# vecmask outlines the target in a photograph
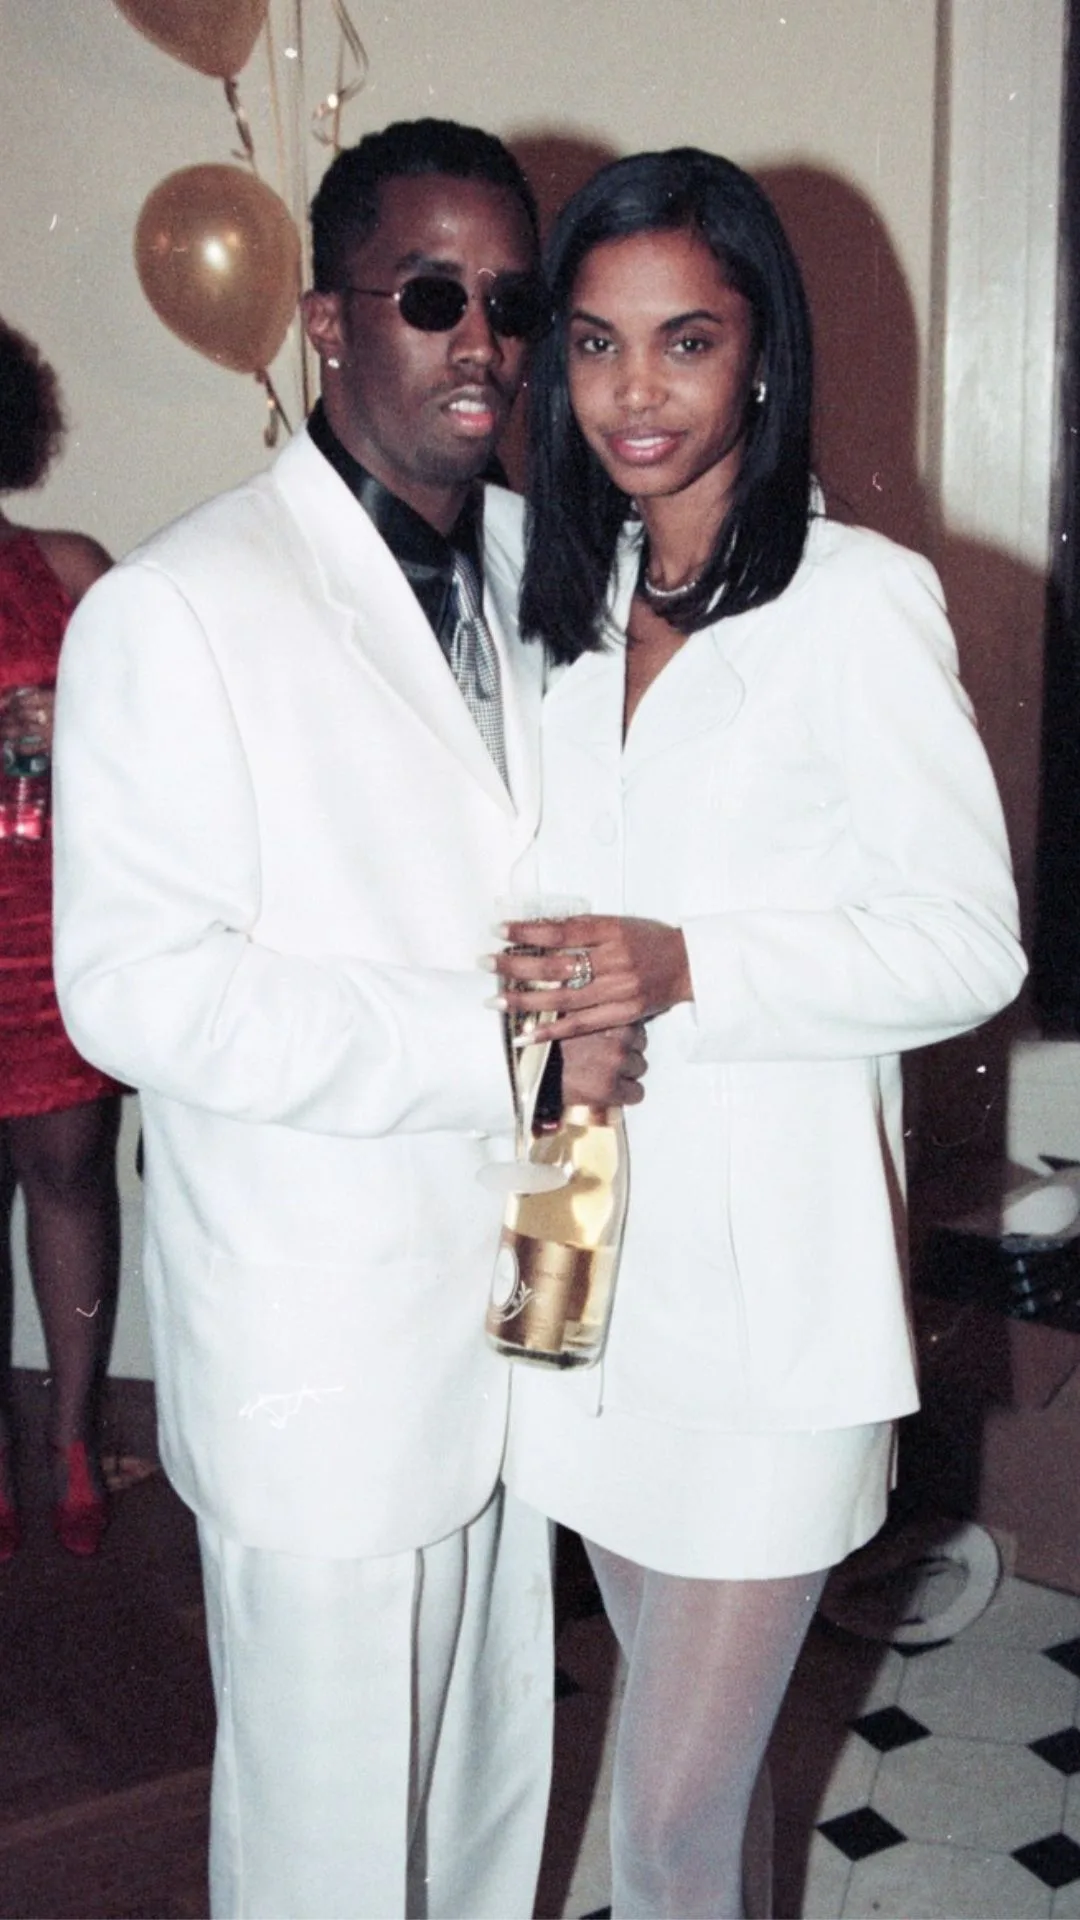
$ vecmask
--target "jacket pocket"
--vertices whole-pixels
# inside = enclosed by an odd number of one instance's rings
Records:
[[[406,1381],[414,1367],[422,1367],[425,1347],[438,1340],[445,1312],[438,1268],[426,1260],[398,1261],[372,1267],[246,1263],[215,1254],[200,1288],[185,1288],[194,1379],[201,1375],[213,1404],[205,1409],[211,1419],[282,1427],[320,1415],[346,1414],[360,1396],[378,1395],[386,1387],[388,1371]]]

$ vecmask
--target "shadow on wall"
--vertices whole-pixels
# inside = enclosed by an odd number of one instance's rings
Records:
[[[941,576],[960,652],[961,669],[1003,797],[1026,927],[1030,939],[1037,812],[1041,665],[1046,583],[1041,574],[1006,552],[941,527],[918,471],[919,345],[911,294],[887,231],[872,203],[848,181],[818,168],[786,165],[756,175],[779,211],[804,271],[814,322],[817,390],[815,421],[816,463],[833,512],[930,554]],[[998,1181],[1004,1157],[1009,1046],[1024,1018],[1022,1003],[974,1035],[915,1056],[908,1063],[909,1144],[916,1232],[922,1216],[973,1205]]]
[[[509,137],[507,143],[522,167],[534,191],[539,209],[542,239],[546,240],[555,218],[566,201],[602,167],[621,156],[616,150],[597,142],[572,138],[552,130],[541,129]],[[519,490],[525,489],[526,453],[527,391],[514,413],[498,453],[513,487]]]
[[[535,129],[509,138],[508,143],[525,172],[535,194],[539,208],[542,235],[546,238],[556,216],[568,199],[603,167],[621,156],[618,150],[596,141],[570,137],[553,129]]]
[[[919,375],[917,330],[911,296],[883,222],[871,203],[845,179],[817,168],[789,165],[755,173],[780,215],[802,268],[813,317],[816,362],[815,449],[818,470],[834,514],[885,533],[902,544],[925,551],[929,543],[929,520],[924,492],[916,470],[916,432]]]

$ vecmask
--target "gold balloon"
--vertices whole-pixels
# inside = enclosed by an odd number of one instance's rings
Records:
[[[144,36],[178,60],[207,75],[227,80],[240,72],[250,56],[267,14],[268,0],[116,0],[121,11]]]
[[[185,168],[167,177],[151,192],[141,210],[135,231],[135,259],[141,285],[154,311],[181,339],[219,364],[243,373],[265,369],[280,349],[297,304],[302,246],[296,225],[284,202],[265,184],[235,165],[209,164]]]

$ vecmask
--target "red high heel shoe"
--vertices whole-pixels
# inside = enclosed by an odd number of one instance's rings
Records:
[[[81,1557],[90,1557],[98,1551],[108,1523],[107,1502],[99,1481],[95,1484],[85,1441],[79,1440],[68,1446],[53,1446],[54,1457],[66,1468],[66,1492],[54,1505],[52,1511],[53,1526],[59,1542],[68,1552]]]
[[[22,1536],[21,1520],[13,1499],[10,1449],[3,1445],[0,1449],[0,1564],[9,1561],[20,1547]]]

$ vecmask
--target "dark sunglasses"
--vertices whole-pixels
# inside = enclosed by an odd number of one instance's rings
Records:
[[[458,280],[431,274],[419,274],[405,281],[398,290],[384,290],[348,285],[339,291],[394,300],[404,321],[411,327],[429,333],[448,332],[458,325],[467,310],[470,295]],[[493,278],[490,289],[480,295],[491,328],[497,335],[507,338],[533,340],[541,336],[551,323],[551,306],[546,287],[538,274],[507,275]]]

